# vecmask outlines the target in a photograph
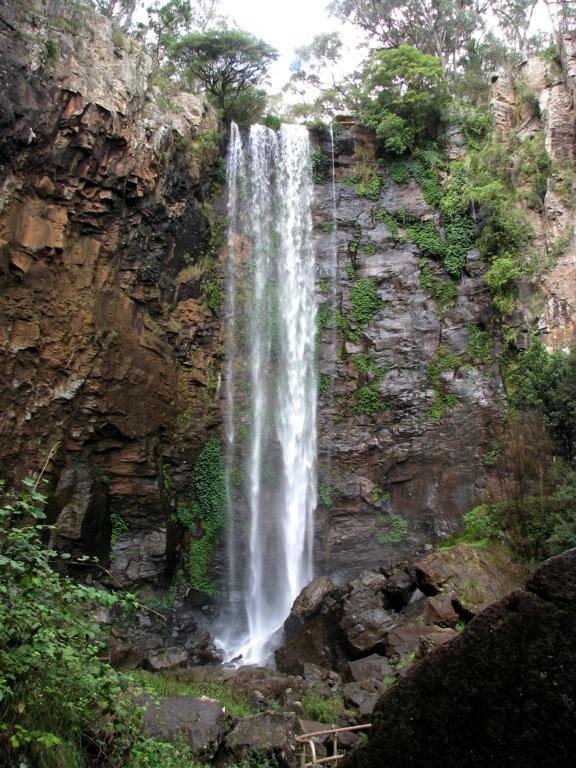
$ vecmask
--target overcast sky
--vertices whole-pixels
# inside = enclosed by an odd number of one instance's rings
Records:
[[[294,59],[294,49],[311,42],[314,36],[323,32],[336,31],[343,32],[343,26],[341,22],[329,16],[325,9],[329,0],[289,0],[283,3],[276,0],[221,0],[221,12],[234,20],[239,27],[248,31],[275,47],[280,52],[280,58],[270,70],[272,90],[279,90],[290,77],[290,66]],[[354,46],[352,29],[348,29],[348,33],[342,36],[346,45],[346,38],[350,46]]]

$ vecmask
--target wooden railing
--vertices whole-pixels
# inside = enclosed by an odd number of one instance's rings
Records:
[[[331,763],[335,763],[343,757],[344,753],[338,754],[338,734],[340,733],[370,729],[372,724],[363,724],[354,726],[335,728],[305,733],[295,737],[295,741],[302,746],[301,761],[301,768],[312,768],[312,767]],[[315,737],[324,737],[332,735],[333,754],[329,757],[317,758],[316,751]],[[311,761],[307,761],[307,751],[309,748]]]

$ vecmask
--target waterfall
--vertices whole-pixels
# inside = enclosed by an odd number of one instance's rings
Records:
[[[262,126],[252,126],[244,143],[236,125],[232,126],[227,166],[229,231],[227,258],[225,404],[227,494],[229,503],[228,554],[230,589],[229,625],[221,640],[230,658],[241,654],[244,662],[263,662],[269,651],[269,640],[282,625],[297,594],[312,577],[313,515],[316,504],[316,477],[315,270],[312,238],[310,154],[308,132],[302,126],[283,125],[278,132]]]

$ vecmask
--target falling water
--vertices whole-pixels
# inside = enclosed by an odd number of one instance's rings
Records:
[[[312,241],[310,158],[308,133],[304,127],[284,125],[277,133],[262,126],[253,126],[244,147],[237,126],[232,127],[228,160],[229,218],[227,282],[227,357],[225,391],[226,395],[227,479],[230,514],[228,550],[232,609],[228,637],[222,641],[230,657],[242,654],[244,662],[260,662],[266,658],[270,639],[284,621],[297,594],[312,577],[313,512],[316,504],[316,383],[314,352],[316,313],[314,294],[315,273]]]

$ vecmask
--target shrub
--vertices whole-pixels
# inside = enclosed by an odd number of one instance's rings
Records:
[[[332,694],[330,699],[325,699],[320,691],[313,689],[309,689],[302,695],[302,704],[311,720],[323,723],[337,723],[345,712],[344,701],[340,693]]]
[[[51,527],[45,524],[44,498],[33,481],[27,480],[23,492],[4,494],[0,508],[0,747],[6,765],[83,766],[88,763],[86,755],[89,746],[100,753],[103,764],[124,765],[130,748],[141,741],[137,713],[128,696],[129,679],[103,661],[105,635],[93,616],[98,607],[109,608],[119,603],[119,598],[102,589],[79,584],[55,571],[52,566],[70,557],[43,546],[42,539]]]
[[[376,313],[384,306],[384,302],[380,299],[376,282],[372,278],[366,277],[358,280],[353,286],[351,290],[352,315],[359,329],[361,330],[372,321]]]

